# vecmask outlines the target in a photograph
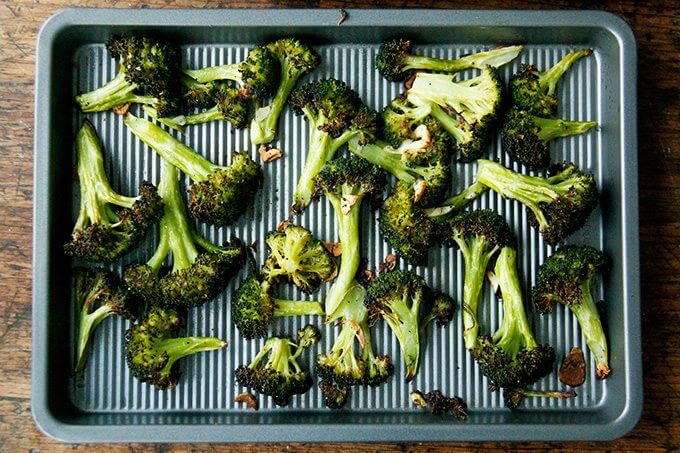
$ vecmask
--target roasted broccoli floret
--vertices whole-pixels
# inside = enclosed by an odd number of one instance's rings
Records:
[[[476,160],[483,154],[485,145],[490,134],[490,129],[497,119],[501,104],[503,90],[502,83],[497,70],[486,66],[479,76],[455,83],[453,76],[446,74],[417,73],[411,87],[406,92],[407,102],[402,102],[398,109],[408,114],[410,108],[426,109],[456,141],[460,162],[470,162]]]
[[[520,406],[526,397],[540,397],[562,399],[572,398],[578,395],[573,391],[540,391],[528,389],[503,389],[503,396],[506,407],[510,409],[514,409]]]
[[[461,252],[464,263],[463,314],[463,322],[464,330],[463,335],[466,349],[472,350],[478,347],[479,325],[477,318],[477,311],[479,303],[487,269],[491,261],[502,248],[514,244],[514,238],[509,227],[503,218],[492,210],[485,209],[464,212],[449,220],[446,229],[443,233],[444,243],[448,245],[457,245]]]
[[[555,118],[545,118],[532,115],[525,111],[511,108],[506,117],[502,129],[502,144],[503,148],[513,160],[525,165],[531,169],[539,169],[546,168],[550,163],[550,156],[548,142],[556,138],[582,134],[596,126],[596,122],[569,121]]]
[[[320,240],[316,239],[308,229],[295,225],[288,225],[282,232],[274,231],[267,234],[265,240],[270,250],[269,255],[265,262],[262,272],[265,280],[271,282],[276,282],[284,279],[292,282],[303,291],[309,293],[316,291],[322,283],[332,280],[337,274],[337,266],[333,257]]]
[[[513,171],[496,162],[479,159],[476,178],[478,182],[488,187],[506,198],[514,199],[525,205],[529,211],[529,221],[531,225],[538,228],[545,241],[552,245],[557,244],[584,225],[588,217],[598,204],[599,193],[593,175],[582,172],[576,165],[570,163],[555,165],[549,171],[550,176],[546,177],[524,175]]]
[[[260,282],[256,276],[252,275],[243,281],[231,303],[232,317],[242,337],[249,339],[260,338],[266,336],[269,324],[277,317],[312,315],[324,315],[324,309],[318,301],[299,301],[279,299],[272,295],[273,288],[266,282]]]
[[[340,306],[347,291],[353,284],[354,278],[360,264],[360,215],[362,200],[366,197],[379,195],[384,189],[386,182],[385,174],[377,167],[360,158],[350,157],[336,159],[326,164],[321,170],[315,181],[316,193],[326,195],[334,209],[340,242],[342,249],[341,261],[338,275],[327,295],[325,306],[326,313],[329,320],[335,319],[335,312]]]
[[[129,319],[134,318],[133,312],[134,308],[132,298],[116,277],[108,271],[103,269],[90,270],[86,269],[76,269],[74,273],[74,297],[76,304],[76,361],[75,372],[81,372],[85,368],[87,357],[87,349],[94,332],[101,322],[110,316],[117,315]]]
[[[513,60],[522,50],[524,46],[510,46],[497,48],[492,50],[464,56],[453,60],[414,55],[410,53],[413,45],[411,40],[398,38],[385,42],[380,47],[376,59],[376,68],[385,79],[396,82],[404,80],[412,70],[421,70],[452,73],[471,68],[481,69],[487,66],[499,67]]]
[[[163,203],[154,185],[145,181],[140,185],[139,197],[129,197],[118,194],[111,188],[103,166],[102,146],[90,121],[85,121],[76,136],[78,162],[77,167],[80,186],[80,205],[79,214],[69,242],[63,247],[68,255],[91,261],[111,262],[123,255],[140,242],[149,228],[160,218],[163,212]]]
[[[224,167],[212,163],[159,127],[148,121],[129,115],[124,121],[134,134],[167,161],[181,170],[194,182],[189,189],[189,211],[193,217],[204,222],[220,226],[232,224],[252,204],[263,177],[262,168],[246,153],[233,152],[231,165]]]
[[[115,78],[97,89],[77,96],[76,101],[83,112],[94,112],[105,111],[124,104],[137,103],[152,105],[157,109],[159,116],[168,116],[178,114],[181,108],[180,55],[176,48],[165,43],[157,42],[145,37],[123,36],[111,36],[106,44],[107,49],[120,63],[119,71]]]
[[[513,105],[534,115],[545,117],[553,116],[557,109],[557,98],[555,94],[556,85],[560,79],[569,68],[582,57],[592,54],[592,49],[569,52],[558,64],[543,72],[539,72],[534,65],[524,65],[517,74],[512,77],[510,83],[510,91]]]
[[[414,192],[414,201],[423,206],[429,206],[441,202],[448,188],[451,177],[449,166],[443,156],[438,159],[432,159],[432,163],[428,162],[417,163],[410,160],[408,153],[419,147],[427,147],[432,145],[429,137],[407,143],[396,149],[385,142],[377,141],[363,145],[357,140],[350,140],[349,148],[352,153],[380,167],[394,175],[398,180],[411,186]]]
[[[226,83],[219,83],[212,88],[208,99],[201,100],[202,103],[207,103],[210,108],[202,112],[191,114],[186,114],[170,117],[160,118],[157,111],[153,107],[147,106],[143,107],[146,113],[151,117],[171,128],[183,133],[184,131],[184,126],[206,123],[206,122],[222,120],[231,123],[236,129],[245,127],[248,123],[248,104],[247,100],[238,89],[231,87]],[[197,94],[193,102],[199,102],[196,98]]]
[[[184,73],[202,84],[223,80],[229,80],[237,82],[240,87],[240,93],[243,97],[265,99],[273,95],[279,82],[280,69],[278,61],[266,46],[257,46],[250,51],[246,59],[240,63],[228,64],[197,69],[184,69]]]
[[[285,406],[289,404],[290,399],[293,395],[306,393],[311,387],[312,381],[308,371],[302,368],[298,362],[298,358],[305,348],[310,346],[318,341],[319,337],[317,329],[317,335],[310,337],[305,333],[298,333],[298,337],[302,336],[306,340],[298,344],[288,338],[272,337],[266,340],[263,347],[256,355],[248,366],[240,366],[235,371],[235,377],[239,384],[252,388],[256,391],[265,395],[271,396],[275,404],[279,406]]]
[[[609,366],[607,341],[597,307],[593,298],[592,287],[594,279],[605,269],[606,261],[603,253],[589,246],[577,246],[569,245],[559,249],[540,266],[538,272],[537,282],[533,290],[533,301],[538,310],[543,313],[551,312],[554,303],[561,303],[569,307],[576,317],[586,339],[587,343],[596,363],[596,374],[599,379],[604,379],[610,374],[611,370]]]
[[[320,385],[328,407],[335,409],[342,407],[345,403],[349,395],[349,387],[357,385],[364,385],[377,386],[383,383],[393,374],[394,368],[390,357],[383,355],[376,355],[373,349],[372,341],[368,319],[368,313],[364,305],[366,290],[356,282],[348,289],[339,312],[341,331],[337,337],[329,353],[318,355],[316,361],[316,370],[322,381]],[[363,349],[360,356],[355,348],[355,339]]]
[[[357,138],[360,143],[365,143],[376,135],[376,113],[364,105],[356,92],[341,81],[333,79],[325,79],[304,84],[293,92],[290,99],[291,106],[297,115],[304,115],[310,124],[311,132],[309,145],[305,160],[294,194],[293,212],[300,213],[308,206],[314,194],[314,179],[325,163],[331,160],[339,148],[353,138]]]
[[[166,389],[174,387],[180,377],[174,364],[180,359],[196,353],[225,348],[228,342],[212,337],[179,337],[180,318],[175,310],[152,306],[142,320],[126,331],[126,358],[128,366],[133,375],[142,382],[152,384],[158,389]]]
[[[279,84],[273,99],[269,104],[260,106],[255,110],[254,117],[250,124],[250,139],[253,144],[257,145],[273,141],[277,132],[278,120],[289,95],[294,88],[298,79],[318,66],[320,62],[320,58],[316,52],[305,44],[293,38],[284,38],[271,43],[266,46],[267,50],[278,60],[280,68]]]
[[[405,381],[413,380],[417,372],[425,327],[430,323],[433,318],[438,316],[440,321],[446,322],[452,318],[452,312],[441,313],[441,305],[442,301],[450,307],[452,300],[441,300],[443,296],[429,288],[421,277],[410,271],[398,270],[393,272],[381,274],[368,290],[364,302],[372,324],[384,318],[399,342],[406,368]],[[438,307],[434,308],[435,295],[438,300]]]
[[[415,189],[408,184],[399,180],[381,207],[379,218],[380,229],[385,239],[397,253],[401,257],[412,264],[423,264],[426,260],[429,248],[436,244],[438,238],[439,226],[446,218],[462,208],[487,190],[485,186],[475,182],[459,193],[445,200],[440,206],[427,209],[422,208],[416,201]]]
[[[245,252],[243,244],[236,239],[222,247],[218,247],[198,234],[190,225],[186,217],[182,198],[180,192],[177,168],[163,160],[159,190],[165,204],[165,211],[160,223],[160,238],[156,251],[147,263],[137,263],[129,265],[124,272],[124,279],[129,288],[144,300],[157,304],[173,307],[189,307],[198,306],[216,297],[226,286],[230,278],[238,272],[245,260]],[[158,274],[169,253],[172,253],[172,269],[163,275]]]
[[[430,311],[422,318],[420,324],[421,338],[424,338],[424,329],[432,322],[436,322],[437,325],[441,327],[447,326],[453,319],[456,308],[456,301],[450,296],[440,291],[433,291],[431,298],[432,299]]]
[[[503,318],[500,326],[492,337],[484,336],[478,339],[477,345],[472,352],[484,374],[494,383],[500,387],[514,389],[527,387],[551,372],[555,361],[555,351],[548,345],[540,345],[536,341],[526,316],[519,278],[517,274],[516,252],[511,246],[506,246],[501,249],[496,262],[494,273],[498,281],[503,301]]]
[[[411,392],[412,400],[417,400],[426,405],[420,407],[429,407],[431,411],[434,415],[439,415],[452,414],[457,418],[463,420],[467,418],[467,406],[465,402],[462,398],[456,396],[452,397],[447,397],[439,390],[433,390],[423,395],[422,393],[416,390],[417,391]]]

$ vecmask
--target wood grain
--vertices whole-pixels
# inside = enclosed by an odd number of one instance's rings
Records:
[[[349,451],[433,451],[580,450],[644,451],[680,449],[680,318],[680,72],[680,3],[671,1],[641,2],[632,0],[594,1],[541,0],[510,2],[502,0],[482,0],[475,2],[428,0],[420,2],[393,0],[356,0],[344,2],[309,0],[198,1],[184,0],[121,1],[117,0],[0,0],[0,198],[0,331],[0,451],[42,451],[91,450],[93,446],[59,444],[37,431],[30,414],[32,159],[33,129],[33,90],[36,34],[41,24],[58,9],[74,6],[103,7],[200,7],[209,8],[232,7],[401,7],[466,8],[472,4],[477,8],[594,8],[610,11],[624,18],[633,28],[639,45],[640,219],[643,310],[643,335],[645,409],[641,422],[627,437],[610,443],[523,443],[379,444],[325,445],[323,449]],[[205,445],[131,445],[107,446],[107,451],[273,451],[303,451],[320,447],[303,444],[269,444],[221,447]]]

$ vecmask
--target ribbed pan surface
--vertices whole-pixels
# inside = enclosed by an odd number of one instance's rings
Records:
[[[253,357],[264,341],[242,341],[232,321],[228,303],[243,273],[233,280],[226,291],[217,299],[189,312],[186,335],[212,335],[229,340],[229,348],[220,351],[200,354],[181,361],[181,378],[176,388],[162,392],[135,380],[125,366],[123,341],[128,322],[118,318],[106,320],[96,334],[85,376],[73,380],[70,390],[75,405],[87,412],[247,411],[233,400],[243,389],[233,380],[233,370]],[[396,366],[394,378],[377,389],[354,387],[347,408],[352,411],[406,411],[411,404],[408,395],[412,389],[441,389],[444,393],[462,396],[473,410],[491,410],[503,408],[500,392],[489,392],[489,383],[464,348],[462,340],[462,318],[459,310],[450,327],[429,329],[419,373],[411,383],[403,382],[404,369],[397,341],[383,323],[373,329],[377,351],[391,355]],[[585,351],[589,374],[575,399],[561,401],[537,398],[526,399],[525,406],[564,411],[596,406],[605,398],[606,384],[595,379],[590,354],[573,315],[561,305],[549,317],[537,314],[527,298],[538,267],[552,251],[535,229],[529,226],[524,207],[490,192],[474,203],[474,207],[491,207],[505,216],[517,235],[520,268],[528,314],[539,342],[553,344],[558,358],[554,373],[537,383],[536,389],[563,389],[556,376],[562,357],[575,345]],[[286,109],[280,122],[279,145],[285,154],[282,159],[264,165],[265,186],[259,191],[255,203],[236,224],[226,228],[197,227],[217,244],[235,235],[248,244],[257,243],[257,257],[261,265],[266,253],[263,237],[289,215],[292,193],[306,154],[309,130],[305,120]],[[125,194],[135,194],[141,180],[159,181],[160,159],[126,129],[122,117],[109,112],[74,116],[74,132],[85,117],[97,128],[105,147],[105,165],[114,188]],[[399,84],[386,82],[373,67],[378,46],[357,44],[317,47],[324,63],[304,80],[334,77],[343,80],[356,90],[368,105],[379,110],[402,91]],[[602,76],[597,53],[577,63],[564,77],[558,88],[559,116],[576,120],[600,120],[599,81]],[[224,121],[189,127],[185,136],[176,135],[210,160],[223,165],[229,163],[231,150],[247,150],[259,161],[256,147],[249,143],[247,130],[235,131]],[[434,286],[450,294],[458,301],[462,300],[463,264],[457,249],[443,248],[430,251],[429,265],[412,268]],[[96,88],[113,77],[118,69],[102,45],[79,48],[74,61],[74,94]],[[569,160],[590,171],[601,181],[601,134],[598,129],[579,137],[555,140],[551,146],[554,161]],[[195,67],[236,62],[246,57],[249,47],[226,45],[196,46],[182,48],[186,66]],[[371,268],[377,268],[391,250],[378,231],[377,214],[364,206],[362,226],[362,251]],[[315,202],[295,220],[326,241],[337,241],[334,216],[329,203],[324,199]],[[526,47],[519,59],[501,70],[506,83],[521,63],[534,63],[541,69],[553,64],[574,48],[553,45]],[[306,352],[303,360],[313,368],[313,355],[329,349],[338,329],[331,325],[321,326],[321,318],[307,317],[276,321],[271,332],[290,335],[310,321],[321,327],[324,336],[317,348]],[[276,408],[268,397],[259,396],[260,411],[304,411],[324,409],[321,392],[315,386],[307,394],[293,398],[288,408]],[[480,317],[485,332],[496,330],[502,315],[502,302],[486,287]],[[585,228],[568,239],[569,243],[585,243],[602,247],[602,214],[598,207]],[[449,58],[486,49],[483,45],[462,47],[453,45],[418,46],[420,54]],[[156,235],[151,235],[146,243],[111,268],[119,273],[128,262],[148,259],[155,249]],[[472,181],[475,164],[454,164],[455,186],[460,189]],[[487,155],[519,170],[500,149],[499,139],[495,137]],[[282,296],[309,298],[294,288],[282,289]],[[78,204],[77,198],[73,203],[74,219]],[[326,287],[315,297],[324,297]],[[470,77],[470,70],[459,77]],[[410,268],[402,261],[398,267]]]

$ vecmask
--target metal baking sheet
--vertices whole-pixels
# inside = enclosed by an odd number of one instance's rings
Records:
[[[38,40],[36,99],[33,355],[32,409],[38,426],[51,437],[74,442],[173,441],[201,442],[290,441],[367,441],[611,439],[623,435],[637,423],[642,405],[638,268],[636,101],[636,52],[633,34],[624,22],[611,14],[581,11],[563,12],[414,10],[350,10],[348,21],[337,27],[337,10],[137,10],[69,9],[54,15],[43,27]],[[77,187],[70,178],[74,157],[73,137],[84,117],[92,120],[105,146],[105,164],[115,190],[134,194],[142,178],[158,182],[160,159],[125,128],[122,117],[110,112],[84,115],[73,106],[73,95],[98,87],[116,74],[116,65],[102,46],[109,34],[122,32],[150,33],[182,44],[185,65],[195,67],[241,61],[254,43],[291,35],[304,38],[318,50],[324,63],[304,80],[334,77],[348,82],[368,105],[378,110],[403,90],[399,84],[386,82],[373,67],[378,44],[386,38],[406,35],[415,39],[417,53],[450,58],[502,44],[527,44],[519,59],[501,69],[506,82],[522,62],[548,67],[574,48],[593,47],[594,55],[576,64],[558,85],[559,115],[569,119],[598,121],[601,127],[585,135],[552,143],[553,159],[572,161],[594,172],[602,190],[601,204],[583,229],[568,239],[567,243],[586,243],[605,250],[614,264],[598,290],[606,303],[613,374],[604,382],[596,380],[588,349],[572,314],[560,305],[551,316],[540,316],[526,303],[538,341],[554,345],[558,358],[554,373],[537,383],[539,389],[563,388],[556,375],[560,359],[574,345],[584,349],[589,366],[588,378],[575,399],[560,401],[530,397],[519,411],[505,410],[500,393],[489,391],[489,384],[463,346],[461,312],[446,329],[430,329],[417,378],[405,384],[403,366],[396,340],[384,324],[373,329],[377,350],[393,356],[396,376],[378,389],[355,387],[344,411],[326,410],[317,386],[284,408],[275,407],[268,397],[259,396],[260,410],[255,413],[232,401],[243,389],[233,381],[233,368],[249,361],[264,341],[241,341],[230,317],[229,302],[240,275],[219,298],[189,312],[186,334],[213,335],[229,340],[228,349],[194,356],[180,362],[182,377],[176,389],[161,392],[134,379],[126,368],[122,348],[127,321],[108,318],[98,330],[84,377],[71,376],[73,316],[69,282],[72,263],[60,251],[77,211]],[[264,235],[286,217],[307,146],[309,125],[286,109],[281,118],[278,142],[285,157],[264,166],[266,183],[246,215],[233,226],[218,229],[199,225],[200,231],[217,243],[235,234],[247,243],[257,242],[259,262],[265,257]],[[525,295],[529,294],[537,268],[552,251],[529,225],[523,207],[490,192],[474,203],[478,207],[490,207],[504,214],[516,233]],[[231,150],[248,150],[258,160],[257,148],[248,142],[247,130],[235,131],[225,122],[189,127],[181,139],[216,163],[227,164]],[[443,248],[430,251],[429,266],[411,267],[432,285],[462,300],[463,265],[458,250]],[[412,389],[436,389],[465,398],[471,415],[464,423],[433,416],[413,407],[407,395]],[[362,254],[375,269],[391,250],[379,234],[375,212],[363,207]],[[337,240],[332,209],[326,200],[319,200],[294,220],[326,240]],[[493,331],[500,321],[501,303],[486,290],[481,319],[486,331]],[[111,267],[118,273],[126,263],[147,258],[154,252],[155,236],[151,235],[146,243]],[[321,345],[303,355],[312,370],[314,354],[329,349],[337,329],[324,325]],[[271,332],[291,334],[314,317],[276,321]],[[458,189],[472,181],[475,164],[457,164],[453,167]],[[495,138],[487,156],[512,165]],[[306,297],[289,288],[285,296]]]

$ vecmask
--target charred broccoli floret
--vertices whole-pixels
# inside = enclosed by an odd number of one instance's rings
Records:
[[[231,166],[223,167],[212,163],[159,127],[148,121],[129,115],[124,121],[134,134],[167,161],[182,170],[193,182],[189,189],[189,211],[193,217],[204,222],[220,226],[232,224],[254,201],[255,195],[262,181],[263,175],[261,167],[246,153],[233,152]]]
[[[376,68],[385,79],[396,82],[404,80],[412,70],[421,70],[452,73],[471,68],[481,69],[487,66],[499,67],[513,60],[522,50],[524,46],[510,46],[497,48],[492,50],[464,56],[453,60],[414,55],[410,53],[413,45],[411,40],[398,38],[385,42],[380,47],[376,59]]]
[[[76,304],[76,361],[75,372],[81,372],[85,368],[87,357],[87,349],[94,332],[101,322],[110,316],[117,315],[129,319],[133,319],[133,302],[129,294],[114,275],[103,269],[90,270],[86,269],[76,269],[74,273],[74,297]]]
[[[320,240],[316,239],[308,229],[297,225],[288,225],[282,232],[276,231],[268,233],[265,239],[270,251],[262,270],[265,281],[274,282],[284,279],[292,282],[303,291],[309,293],[316,291],[322,283],[332,280],[337,274],[337,266],[333,257]]]
[[[221,65],[196,69],[184,69],[184,73],[198,82],[204,84],[217,81],[228,80],[237,82],[240,87],[240,94],[247,98],[265,99],[273,95],[279,82],[280,69],[278,61],[266,46],[257,46],[251,50],[245,60],[239,63]]]
[[[128,366],[133,375],[142,382],[150,383],[159,389],[172,388],[177,384],[179,377],[175,364],[180,359],[196,353],[225,348],[228,342],[212,337],[179,337],[180,318],[175,310],[152,306],[142,320],[126,331],[126,358]]]
[[[491,261],[502,248],[514,244],[514,238],[509,227],[503,218],[492,210],[485,209],[464,212],[449,220],[446,229],[443,234],[445,244],[459,246],[464,262],[463,312],[464,340],[466,349],[472,350],[478,347],[479,325],[477,318],[477,311],[479,303],[487,269]]]
[[[301,41],[291,38],[284,38],[271,43],[266,46],[267,50],[278,60],[280,68],[279,84],[273,99],[269,104],[260,106],[255,110],[254,117],[250,124],[250,139],[253,144],[257,145],[273,141],[277,132],[278,120],[289,95],[297,83],[298,79],[318,66],[320,62],[320,58],[316,52]]]
[[[577,61],[581,58],[592,54],[592,49],[569,52],[558,64],[543,72],[539,72],[533,65],[524,65],[519,72],[512,77],[510,83],[510,91],[513,105],[534,115],[545,117],[553,116],[557,109],[557,98],[555,94],[556,85],[565,72]]]
[[[340,306],[347,292],[352,285],[360,262],[360,215],[362,200],[366,197],[379,195],[384,189],[386,182],[385,174],[377,167],[360,158],[351,157],[335,159],[326,164],[321,170],[315,180],[316,194],[326,194],[334,210],[342,252],[338,275],[327,295],[325,306],[326,313],[329,320],[337,318],[335,313]]]
[[[500,326],[492,337],[484,336],[478,339],[478,344],[472,352],[484,374],[494,383],[503,388],[517,389],[529,386],[552,371],[555,359],[555,351],[548,345],[541,345],[536,342],[525,312],[519,279],[517,273],[516,252],[511,246],[504,246],[498,256],[494,270],[495,275],[498,280],[503,302],[503,318]]]
[[[149,228],[160,218],[163,212],[163,202],[158,194],[155,186],[147,182],[141,184],[138,197],[129,197],[118,194],[111,188],[104,169],[101,143],[91,122],[85,121],[76,136],[78,161],[77,166],[80,188],[80,205],[79,214],[69,242],[63,247],[68,255],[91,261],[111,262],[123,255],[140,242]]]
[[[451,308],[452,299],[442,300],[443,295],[436,293],[426,285],[424,279],[410,271],[398,270],[393,272],[381,274],[368,290],[363,303],[368,310],[371,323],[375,323],[381,319],[385,320],[399,342],[406,368],[405,381],[413,380],[417,372],[425,327],[435,318],[445,323],[452,319],[452,312],[446,309],[443,314],[441,304],[443,303]],[[435,299],[438,299],[438,305],[434,306]]]
[[[124,271],[124,279],[129,288],[144,300],[157,304],[173,307],[187,307],[198,306],[216,297],[226,286],[230,278],[238,272],[245,260],[245,251],[242,243],[236,240],[222,247],[218,247],[198,234],[190,225],[185,215],[184,206],[180,192],[177,168],[163,160],[159,192],[165,204],[165,211],[160,223],[160,238],[156,251],[147,263],[130,264]],[[173,262],[172,269],[163,275],[159,275],[161,267],[171,252]]]
[[[350,387],[345,387],[336,383],[335,381],[321,381],[318,385],[324,397],[324,404],[330,409],[341,409],[346,404],[351,392]]]
[[[290,102],[295,114],[304,116],[310,124],[311,134],[307,154],[294,194],[293,212],[300,213],[307,207],[314,195],[314,179],[325,163],[331,160],[339,148],[353,138],[364,144],[376,134],[376,113],[363,104],[357,93],[341,81],[333,79],[325,79],[305,84],[291,94]]]
[[[319,340],[318,329],[315,336],[310,336],[305,333],[299,333],[297,337],[301,336],[307,340],[298,344],[288,338],[272,337],[266,340],[263,347],[256,355],[248,366],[240,366],[235,371],[235,377],[239,384],[252,388],[256,391],[265,395],[271,396],[275,404],[279,406],[288,406],[291,397],[297,394],[304,394],[311,388],[312,380],[308,371],[303,369],[298,362],[298,358],[305,348],[310,346]]]
[[[561,303],[569,307],[576,317],[586,339],[589,348],[596,362],[596,374],[599,379],[604,379],[610,374],[611,370],[609,366],[607,341],[597,307],[593,298],[592,288],[593,280],[605,269],[606,261],[603,253],[589,246],[577,246],[569,245],[559,249],[542,264],[538,271],[537,283],[533,289],[533,301],[539,312],[546,313],[551,311],[554,303]]]
[[[582,134],[596,126],[597,122],[570,121],[553,118],[545,118],[532,115],[526,111],[513,109],[506,116],[502,130],[502,144],[503,148],[513,160],[525,165],[531,169],[539,169],[546,168],[550,163],[550,156],[548,142],[556,138]]]
[[[482,154],[490,133],[491,126],[495,123],[500,109],[503,90],[502,83],[497,70],[486,66],[479,76],[455,83],[453,75],[444,74],[418,73],[414,79],[411,88],[406,91],[407,102],[399,107],[401,111],[408,112],[408,108],[426,109],[454,139],[462,162],[470,162],[479,158]]]
[[[275,298],[271,293],[272,289],[268,282],[260,282],[256,276],[252,275],[243,281],[231,303],[232,316],[241,336],[247,339],[260,338],[266,336],[269,324],[277,317],[312,315],[324,315],[324,309],[318,301],[298,301]]]
[[[556,165],[551,168],[548,177],[532,176],[521,174],[509,169],[498,163],[482,159],[478,160],[477,181],[493,190],[506,198],[514,199],[525,205],[529,211],[529,221],[532,226],[537,227],[547,243],[553,245],[560,242],[585,224],[587,218],[597,205],[599,194],[593,175],[582,172],[577,166],[571,163]]]
[[[76,101],[83,112],[94,112],[105,111],[124,104],[137,103],[152,105],[157,109],[159,116],[168,116],[178,114],[181,108],[180,55],[176,48],[165,43],[157,42],[145,37],[123,36],[111,36],[106,44],[107,49],[120,63],[119,71],[115,78],[95,90],[77,96]]]
[[[503,389],[503,396],[506,407],[510,409],[514,409],[520,406],[526,397],[540,397],[562,399],[572,398],[578,395],[573,391],[540,391],[528,389]]]
[[[429,248],[437,242],[440,224],[449,216],[462,208],[487,190],[485,186],[478,183],[473,183],[462,191],[444,201],[440,206],[427,209],[422,208],[417,202],[414,188],[400,180],[393,188],[381,207],[379,218],[380,229],[385,239],[397,253],[401,257],[412,264],[423,264],[426,260]]]

